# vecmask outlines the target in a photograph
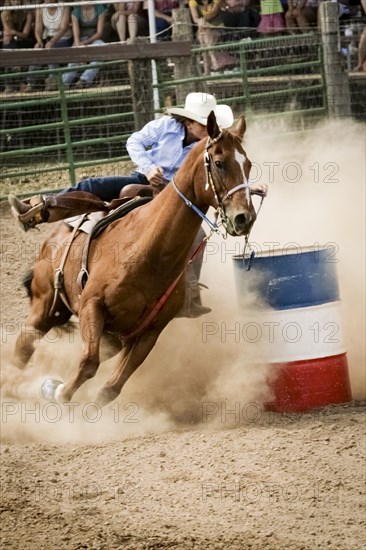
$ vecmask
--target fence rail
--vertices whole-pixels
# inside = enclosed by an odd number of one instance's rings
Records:
[[[12,182],[37,174],[68,174],[68,183],[74,183],[80,176],[80,169],[110,165],[111,170],[123,173],[123,164],[128,158],[125,145],[128,136],[165,107],[180,103],[185,90],[215,93],[218,102],[231,104],[235,114],[244,113],[253,120],[266,118],[275,120],[291,119],[294,129],[304,129],[328,114],[328,101],[326,85],[322,38],[319,33],[313,33],[218,44],[210,48],[200,48],[185,44],[176,49],[165,43],[165,56],[157,55],[155,60],[157,69],[157,84],[152,80],[150,59],[146,59],[147,49],[138,44],[138,56],[99,62],[93,66],[100,70],[97,87],[88,89],[67,89],[63,83],[62,74],[70,69],[66,67],[40,69],[30,73],[20,70],[15,73],[3,71],[0,75],[0,89],[32,79],[37,80],[36,91],[28,94],[19,90],[12,93],[0,92],[0,108],[1,118],[0,141],[1,179]],[[226,52],[234,61],[231,71],[209,75],[203,74],[202,58],[205,53],[212,54]],[[53,74],[57,81],[57,90],[48,92],[37,89],[38,83]],[[355,116],[363,108],[362,75],[355,75],[355,83],[361,82],[355,99]],[[190,72],[183,79],[180,62],[190,58]],[[151,94],[155,88],[159,93],[159,109],[154,108]],[[87,67],[84,47],[79,72]],[[34,52],[27,52],[33,55],[33,63],[23,61],[22,66],[34,63]],[[47,63],[53,62],[55,58],[47,57]]]

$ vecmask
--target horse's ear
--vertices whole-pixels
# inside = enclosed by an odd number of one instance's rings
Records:
[[[207,131],[208,135],[211,139],[215,139],[220,133],[220,130],[217,124],[216,117],[213,111],[211,111],[207,119]]]
[[[232,129],[232,132],[236,135],[237,135],[242,139],[244,135],[246,128],[246,121],[244,115],[241,115],[235,125]]]

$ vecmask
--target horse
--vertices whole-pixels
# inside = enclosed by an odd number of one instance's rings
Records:
[[[26,323],[27,331],[16,340],[14,359],[19,368],[25,368],[34,352],[40,335],[44,335],[55,326],[64,325],[73,314],[78,317],[82,344],[82,353],[77,371],[71,379],[65,382],[48,379],[44,385],[47,398],[58,403],[68,403],[84,382],[95,376],[100,363],[99,349],[102,335],[113,335],[114,341],[118,341],[116,366],[112,374],[99,391],[96,402],[101,408],[117,398],[126,382],[150,353],[162,331],[175,316],[183,304],[185,287],[183,274],[188,263],[190,250],[209,207],[216,209],[227,232],[232,236],[248,236],[256,217],[248,182],[251,163],[241,145],[247,124],[243,115],[230,130],[219,128],[212,111],[207,119],[207,136],[192,149],[173,179],[154,199],[130,212],[124,217],[111,223],[91,244],[87,281],[81,293],[76,281],[86,236],[83,232],[76,233],[72,254],[67,255],[63,276],[63,286],[69,307],[58,297],[55,305],[54,280],[61,253],[70,242],[70,229],[64,222],[58,222],[44,243],[27,284],[31,307]]]

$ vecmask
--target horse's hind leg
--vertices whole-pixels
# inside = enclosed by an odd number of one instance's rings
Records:
[[[37,345],[42,337],[46,334],[47,330],[43,330],[37,329],[32,325],[29,319],[28,319],[24,327],[21,325],[20,332],[17,338],[14,350],[13,362],[17,367],[22,369],[26,367],[32,356],[35,351]]]
[[[104,319],[102,309],[96,299],[91,299],[84,306],[80,308],[80,316],[79,320],[81,337],[83,346],[81,359],[77,373],[72,380],[64,384],[58,386],[55,396],[57,401],[62,402],[69,402],[74,394],[84,382],[93,377],[96,373],[100,363],[99,350],[100,352],[100,343],[104,326]]]
[[[16,341],[13,358],[13,363],[19,368],[25,368],[35,351],[37,346],[44,335],[57,325],[63,324],[67,321],[71,314],[65,307],[59,308],[59,315],[56,319],[48,316],[49,308],[49,304],[43,299],[32,299],[31,311],[26,321],[25,326],[21,325],[19,334]]]
[[[115,370],[110,378],[102,388],[98,394],[97,399],[97,403],[102,407],[115,399],[120,393],[124,385],[130,377],[143,362],[148,355],[155,344],[161,331],[159,330],[152,330],[143,334],[124,347],[121,352],[120,360]]]

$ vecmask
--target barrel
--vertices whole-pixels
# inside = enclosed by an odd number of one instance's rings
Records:
[[[341,307],[337,271],[337,259],[333,248],[325,247],[290,248],[257,253],[253,258],[237,255],[233,257],[235,281],[242,321],[247,326],[256,327],[258,342],[254,361],[270,364],[272,373],[269,377],[273,398],[265,407],[276,412],[300,412],[327,405],[351,401],[351,392],[346,351],[342,330]]]

